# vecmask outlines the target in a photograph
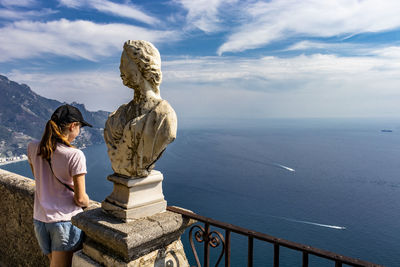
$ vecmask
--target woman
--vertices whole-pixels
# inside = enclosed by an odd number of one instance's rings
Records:
[[[70,143],[80,134],[80,127],[87,126],[93,127],[84,120],[80,111],[71,105],[64,105],[57,108],[46,125],[44,133],[40,142],[32,142],[28,144],[28,158],[36,183],[33,218],[35,233],[42,251],[50,260],[50,266],[71,266],[73,252],[80,248],[82,240],[82,231],[71,224],[71,217],[81,212],[83,207],[89,206],[89,199],[85,189],[86,160],[82,151],[73,147]]]

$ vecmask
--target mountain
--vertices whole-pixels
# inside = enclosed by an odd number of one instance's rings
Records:
[[[51,115],[57,107],[65,103],[43,97],[34,92],[25,84],[19,84],[8,79],[7,77],[0,75],[0,157],[7,157],[26,154],[26,149],[28,142],[34,139],[40,139],[43,133],[44,128]],[[104,142],[103,135],[103,127],[110,112],[102,111],[91,112],[87,110],[84,105],[73,102],[72,105],[78,108],[82,113],[86,121],[92,124],[93,128],[87,127],[81,128],[81,133],[76,139],[74,144],[79,147],[102,143]]]

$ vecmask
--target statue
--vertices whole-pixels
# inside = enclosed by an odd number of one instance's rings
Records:
[[[108,149],[108,153],[114,172],[119,175],[138,178],[148,176],[153,168],[155,163],[160,157],[167,146],[176,138],[177,124],[177,118],[175,112],[166,100],[161,99],[159,88],[162,79],[161,66],[161,59],[158,50],[149,42],[138,40],[134,41],[130,40],[124,43],[120,66],[121,77],[124,85],[134,90],[134,96],[133,100],[126,104],[122,105],[110,115],[106,123],[104,133],[104,138]]]
[[[111,114],[106,122],[104,136],[114,173],[106,178],[113,183],[113,192],[101,202],[101,210],[93,207],[73,218],[75,224],[88,234],[84,245],[85,249],[74,255],[73,266],[189,266],[180,237],[183,231],[195,221],[184,217],[180,214],[172,212],[166,210],[167,204],[162,191],[163,174],[159,171],[153,169],[154,165],[168,145],[176,138],[177,124],[176,114],[169,104],[160,97],[159,86],[161,82],[161,62],[159,53],[153,45],[145,41],[127,41],[124,45],[120,67],[122,83],[134,90],[134,97],[132,101],[119,107],[116,111]]]

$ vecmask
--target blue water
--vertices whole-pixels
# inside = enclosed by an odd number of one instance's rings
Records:
[[[393,120],[304,120],[259,120],[240,122],[186,123],[180,128],[176,141],[170,145],[155,167],[164,174],[164,193],[169,205],[181,206],[202,215],[282,238],[353,257],[389,266],[400,266],[400,178],[400,122]],[[88,171],[87,180],[87,190],[92,199],[101,201],[112,191],[112,185],[105,177],[112,172],[104,144],[83,150],[87,158]],[[233,235],[232,266],[245,266],[247,259],[247,239]],[[254,266],[271,266],[273,253],[272,246],[261,242],[255,242]],[[301,253],[281,249],[281,266],[301,266]],[[32,176],[26,161],[1,167],[29,177]],[[334,266],[330,263],[310,257],[310,266]],[[183,238],[188,257],[192,260],[186,235]],[[383,133],[380,129],[393,129],[392,133]]]

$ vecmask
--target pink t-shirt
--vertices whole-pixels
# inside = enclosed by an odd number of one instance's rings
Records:
[[[74,201],[74,193],[67,188],[57,180],[57,178],[74,189],[73,176],[80,174],[86,174],[86,160],[83,152],[78,149],[67,146],[59,143],[51,158],[51,162],[54,174],[54,176],[47,161],[38,155],[39,142],[35,141],[28,144],[28,162],[32,165],[36,184],[34,203],[34,219],[44,222],[48,222],[69,221],[75,215],[82,212],[82,208],[76,205]]]

